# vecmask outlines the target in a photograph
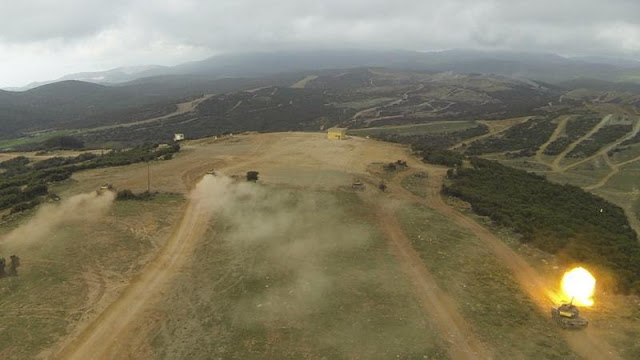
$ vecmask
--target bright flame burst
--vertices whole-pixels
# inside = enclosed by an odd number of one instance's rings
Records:
[[[562,288],[566,296],[570,298],[573,298],[574,304],[584,306],[591,306],[594,304],[592,297],[594,293],[596,280],[587,270],[579,266],[564,274],[562,281]]]

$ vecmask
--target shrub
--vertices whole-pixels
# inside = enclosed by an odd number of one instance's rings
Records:
[[[249,171],[248,173],[247,171],[246,177],[247,181],[250,181],[255,182],[259,180],[259,172],[255,171]]]
[[[70,136],[55,136],[46,140],[41,144],[47,149],[79,149],[84,148],[85,145],[83,141],[77,138]]]

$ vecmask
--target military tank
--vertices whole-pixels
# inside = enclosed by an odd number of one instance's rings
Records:
[[[573,298],[570,303],[561,304],[560,306],[556,307],[552,307],[551,312],[552,319],[560,325],[564,329],[573,329],[577,330],[586,328],[588,325],[588,320],[585,318],[580,316],[579,308],[573,304]]]

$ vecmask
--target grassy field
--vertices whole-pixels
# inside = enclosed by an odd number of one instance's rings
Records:
[[[176,279],[175,290],[168,294],[153,318],[161,319],[161,331],[151,337],[151,358],[166,358],[247,359],[251,358],[296,359],[308,358],[319,359],[442,359],[447,358],[445,345],[413,296],[409,285],[389,251],[388,246],[370,223],[367,206],[353,193],[308,192],[273,189],[253,207],[254,199],[248,198],[245,204],[224,211],[213,224],[208,238],[197,252],[190,269]],[[265,219],[271,225],[265,228],[262,224]],[[238,211],[244,214],[237,218]]]
[[[423,206],[406,206],[400,213],[407,233],[426,266],[436,278],[438,284],[457,300],[461,314],[465,317],[476,334],[493,349],[495,359],[570,359],[577,358],[562,339],[559,329],[552,324],[545,315],[539,313],[536,306],[521,290],[518,284],[505,267],[492,257],[490,253],[479,240],[466,231],[458,228],[447,218]]]
[[[14,218],[0,225],[0,255],[6,258],[14,253],[21,257],[19,276],[0,279],[0,315],[2,322],[0,329],[0,357],[22,359],[34,358],[37,354],[53,345],[62,336],[72,330],[77,321],[94,315],[96,309],[102,306],[103,298],[122,289],[122,285],[135,275],[144,261],[163,241],[175,219],[176,209],[181,207],[184,198],[174,195],[161,195],[151,201],[139,202],[117,202],[80,195],[43,209]]]
[[[478,126],[474,121],[438,121],[424,124],[416,124],[397,126],[390,126],[360,129],[349,130],[347,134],[359,136],[374,136],[382,134],[409,135],[418,135],[451,132],[469,129]]]
[[[67,135],[74,132],[72,131],[67,131],[63,130],[61,131],[44,132],[40,134],[32,136],[13,139],[4,140],[0,140],[0,150],[6,150],[12,148],[16,146],[41,142],[55,136]]]
[[[420,172],[418,173],[412,174],[403,178],[401,182],[401,186],[415,195],[425,199],[427,196],[428,174],[425,172]]]

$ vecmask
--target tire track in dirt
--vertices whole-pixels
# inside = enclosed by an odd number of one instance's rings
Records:
[[[378,225],[383,233],[391,242],[392,250],[399,259],[400,264],[411,282],[414,290],[424,308],[444,336],[449,345],[447,349],[450,357],[455,360],[468,359],[488,359],[492,358],[485,345],[477,339],[455,307],[455,301],[448,296],[437,286],[434,278],[428,271],[419,255],[412,246],[410,241],[404,232],[395,215],[388,209],[383,206],[378,206],[376,210],[376,216],[378,220]]]
[[[58,358],[69,359],[112,359],[119,343],[130,337],[131,329],[145,308],[151,304],[171,278],[188,260],[199,240],[205,234],[210,215],[197,199],[191,199],[187,205],[180,223],[175,229],[161,253],[157,257],[138,278],[134,280],[124,293],[101,314],[69,345],[60,352]]]
[[[178,115],[182,115],[193,111],[203,102],[209,99],[215,95],[213,94],[207,94],[195,100],[183,103],[177,104],[177,108],[174,112],[164,115],[156,117],[132,122],[121,124],[110,125],[93,128],[85,130],[85,132],[92,132],[109,129],[124,127],[129,127],[144,124],[151,123],[162,120],[170,118]]]
[[[620,168],[627,165],[635,162],[640,161],[640,156],[620,163],[612,163],[607,155],[604,159],[611,168],[613,170],[609,173],[602,179],[597,183],[593,185],[583,188],[590,191],[597,189],[605,185],[613,176],[619,172]]]
[[[525,261],[521,256],[499,239],[489,230],[445,203],[440,193],[447,168],[419,164],[420,170],[428,169],[429,177],[429,187],[426,200],[412,194],[400,187],[399,191],[405,192],[405,196],[412,198],[416,202],[423,204],[449,217],[460,226],[473,232],[487,247],[511,272],[522,288],[538,307],[541,313],[547,315],[551,306],[557,304],[560,300],[556,294],[548,288],[547,284],[534,268]],[[592,360],[623,360],[613,348],[600,337],[597,330],[592,326],[582,331],[576,332],[563,331],[563,335],[573,351],[585,359]],[[394,188],[397,188],[401,179],[394,179]],[[415,169],[403,176],[407,176],[416,171]]]
[[[610,164],[608,157],[608,152],[612,150],[625,141],[634,137],[640,132],[640,119],[636,119],[635,123],[631,131],[624,136],[620,138],[614,142],[608,145],[603,147],[597,152],[593,155],[565,167],[560,171],[565,171],[592,160],[600,156],[605,157],[605,160]],[[612,166],[612,170],[616,171]]]
[[[527,121],[533,117],[529,116],[527,117],[511,119],[513,123],[506,126],[500,129],[497,129],[494,127],[489,126],[489,132],[485,134],[470,138],[462,141],[448,148],[450,150],[455,150],[460,148],[464,144],[468,145],[474,142],[488,138],[502,133],[510,129],[515,126],[523,123]],[[487,121],[477,121],[482,124],[486,125]]]
[[[607,124],[613,115],[609,113],[609,115],[604,116],[600,122],[588,132],[584,135],[572,143],[562,152],[555,158],[551,164],[553,171],[563,171],[567,169],[560,166],[560,162],[565,158],[567,154],[574,150],[576,146],[583,142],[585,140],[589,138],[597,132],[604,126]]]
[[[540,147],[536,153],[536,160],[544,165],[545,163],[542,158],[543,153],[552,142],[554,142],[565,129],[568,121],[571,117],[570,115],[566,115],[561,117],[558,124],[556,128],[548,140]]]

